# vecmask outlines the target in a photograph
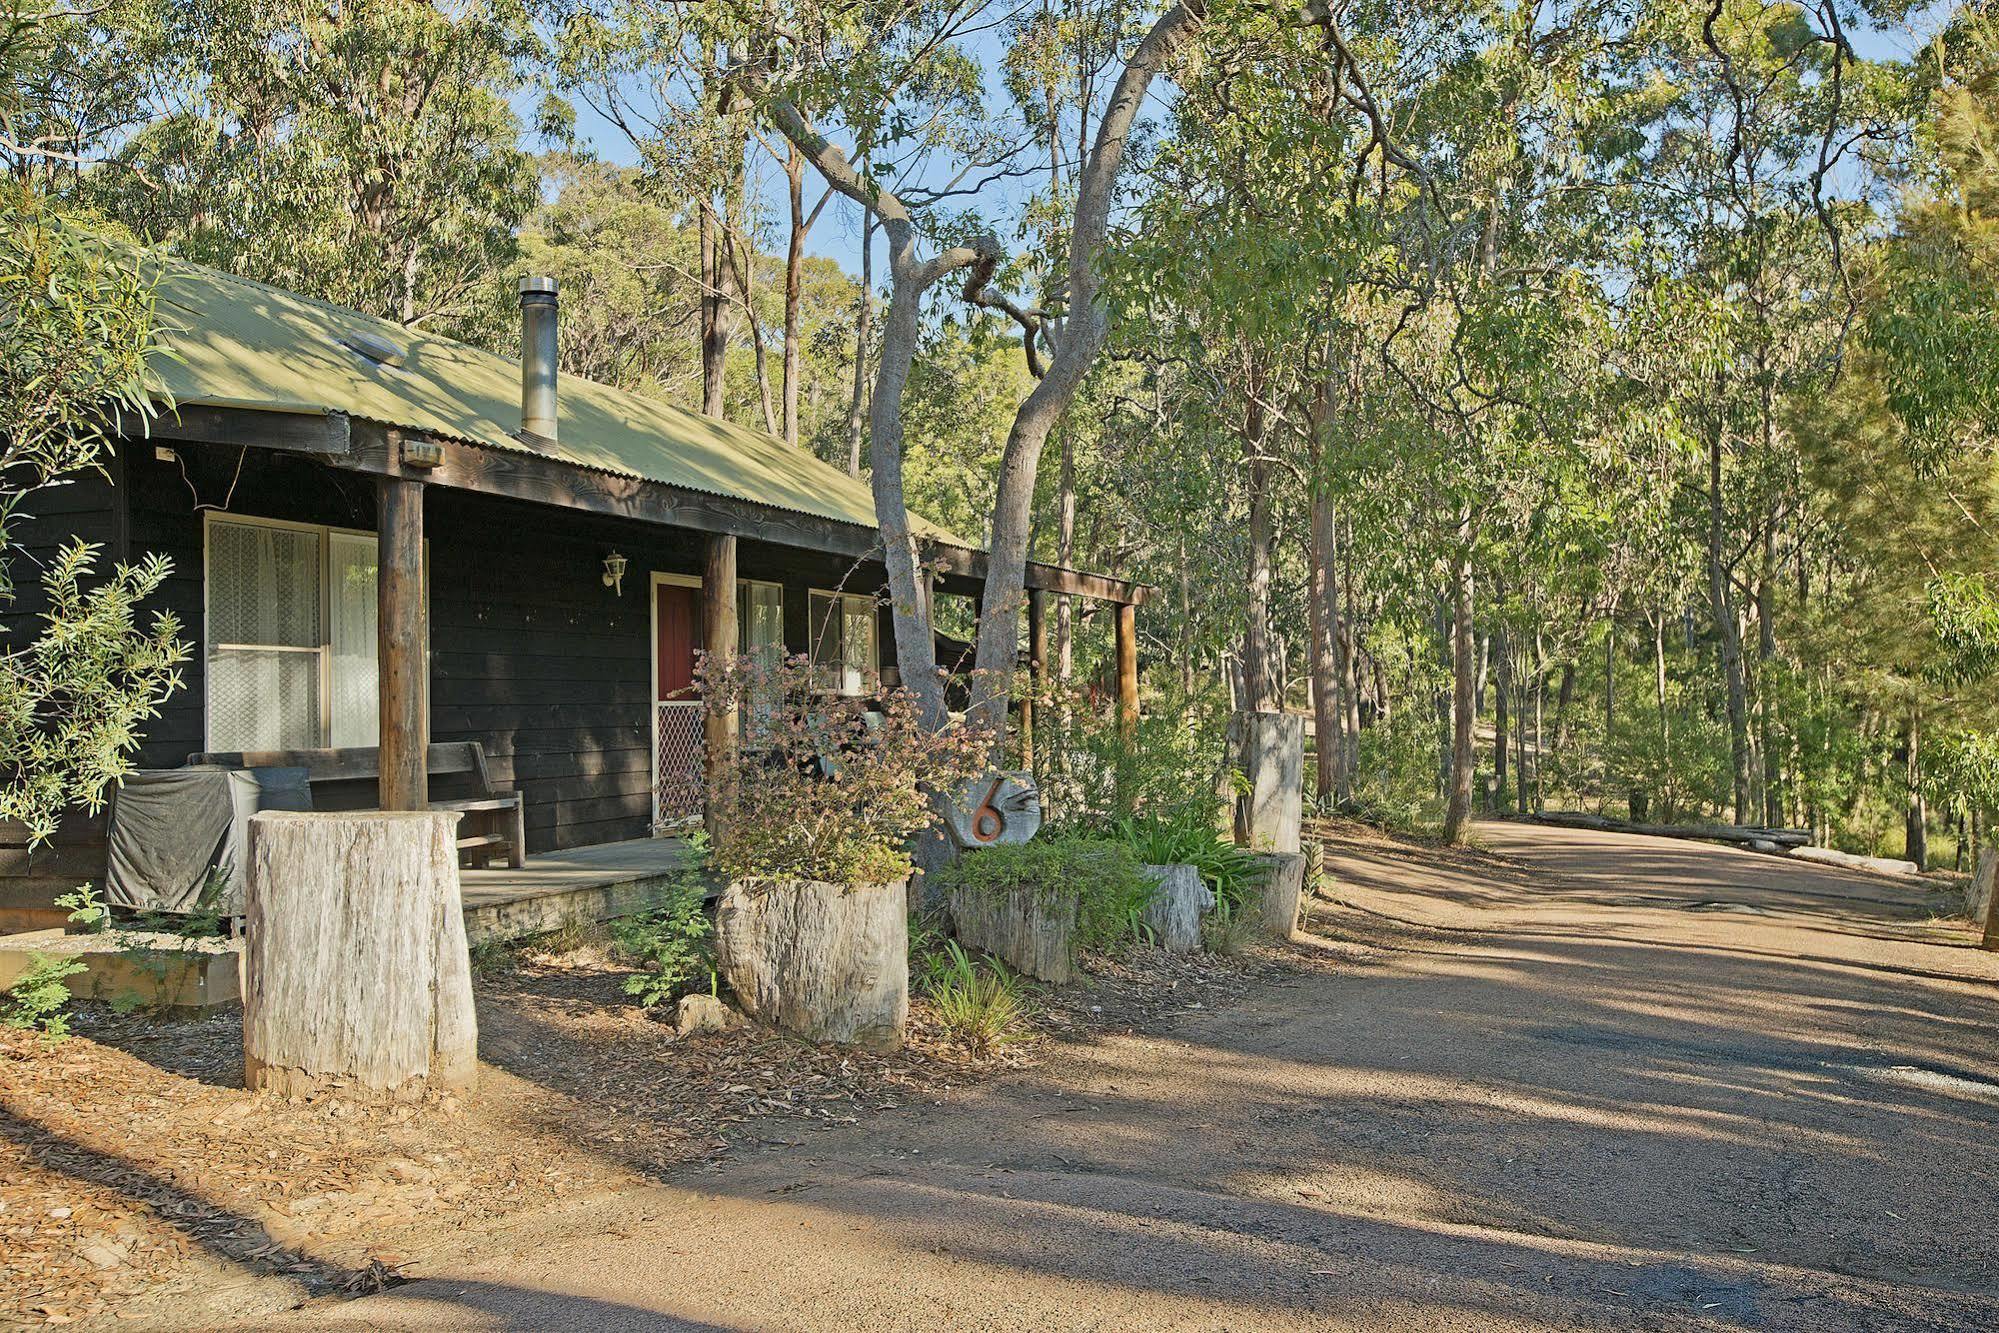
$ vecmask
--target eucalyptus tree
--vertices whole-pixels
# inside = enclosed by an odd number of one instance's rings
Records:
[[[1894,89],[1854,55],[1841,9],[1737,0],[1715,5],[1687,2],[1654,6],[1638,30],[1636,75],[1671,93],[1660,98],[1631,166],[1648,242],[1640,282],[1659,293],[1652,309],[1656,330],[1679,350],[1666,392],[1700,451],[1699,471],[1686,479],[1699,510],[1709,617],[1714,630],[1730,735],[1731,803],[1739,823],[1766,818],[1770,786],[1767,714],[1760,714],[1754,678],[1777,655],[1775,565],[1780,534],[1799,520],[1796,455],[1782,423],[1785,398],[1828,383],[1838,369],[1855,309],[1846,262],[1850,236],[1869,216],[1839,189],[1849,158],[1898,132]]]
[[[537,174],[510,102],[525,86],[523,67],[536,51],[523,6],[510,0],[458,9],[360,0],[310,8],[259,0],[194,0],[164,7],[152,118],[117,146],[110,163],[81,181],[86,199],[136,230],[192,258],[413,325],[450,324],[469,315],[493,277],[515,254],[515,230],[535,203]]]

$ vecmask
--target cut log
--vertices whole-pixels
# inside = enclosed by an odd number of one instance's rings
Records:
[[[1827,848],[1809,846],[1790,849],[1790,859],[1811,861],[1817,863],[1899,877],[1914,877],[1921,873],[1914,862],[1906,859],[1854,855]]]
[[[1999,879],[1999,848],[1987,847],[1979,851],[1974,870],[1966,889],[1965,914],[1973,923],[1982,926],[1986,921],[1993,903],[1995,879]]]
[[[250,820],[244,963],[245,1084],[291,1097],[338,1089],[345,1096],[410,1100],[431,1091],[467,1086],[476,1076],[476,1030],[455,843],[458,814],[447,812],[260,813]]]
[[[1236,721],[1241,743],[1240,755],[1247,788],[1238,812],[1238,838],[1246,845],[1258,852],[1297,853],[1301,846],[1304,717],[1274,712],[1238,713]]]
[[[1263,877],[1256,899],[1256,918],[1261,932],[1273,938],[1291,940],[1295,934],[1308,863],[1307,857],[1301,853],[1268,852],[1256,856],[1263,868]]]
[[[1521,821],[1555,826],[1648,836],[1717,841],[1752,846],[1758,842],[1774,843],[1782,850],[1809,845],[1811,835],[1808,830],[1713,824],[1693,825],[1668,825],[1612,819],[1586,812],[1548,811],[1540,814],[1517,816]]]
[[[1158,884],[1142,915],[1143,924],[1150,930],[1156,943],[1169,952],[1190,952],[1200,947],[1202,919],[1215,908],[1215,896],[1195,866],[1183,864],[1145,865],[1140,868]]]
[[[813,881],[780,881],[764,884],[730,884],[718,903],[716,939],[719,968],[745,1013],[812,1040],[856,1044],[879,1050],[899,1048],[905,1036],[908,1010],[907,882],[854,886]]]
[[[1077,899],[1065,896],[1049,902],[1033,887],[998,896],[978,889],[953,888],[948,899],[956,934],[962,944],[994,955],[1027,976],[1061,985],[1077,979],[1074,935],[1077,924]]]

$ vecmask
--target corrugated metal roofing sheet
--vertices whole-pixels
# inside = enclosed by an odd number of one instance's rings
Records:
[[[873,528],[877,526],[871,492],[863,482],[774,437],[707,418],[627,390],[564,374],[558,385],[559,442],[537,441],[532,447],[514,435],[520,416],[519,362],[275,287],[175,261],[157,287],[162,340],[174,355],[157,359],[158,377],[177,403],[308,413],[334,412],[510,452],[539,454],[583,467]],[[401,366],[380,364],[353,347],[385,341],[404,350]],[[918,533],[961,546],[969,543],[913,515]]]

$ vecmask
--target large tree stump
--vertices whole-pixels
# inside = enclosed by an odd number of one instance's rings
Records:
[[[455,844],[455,812],[262,813],[250,820],[244,963],[244,1043],[247,1086],[295,1097],[338,1087],[346,1095],[413,1100],[429,1090],[466,1086],[476,1077],[476,1031]]]
[[[1202,918],[1215,908],[1215,896],[1195,866],[1184,864],[1144,865],[1141,870],[1157,882],[1157,888],[1144,910],[1142,920],[1160,946],[1169,952],[1190,952],[1200,947]]]
[[[719,969],[746,1013],[815,1041],[848,1042],[886,1051],[903,1042],[908,1014],[907,917],[906,880],[883,885],[848,885],[811,881],[782,881],[758,885],[731,884],[719,899],[716,936]]]
[[[1965,914],[1974,924],[1982,927],[1988,917],[1993,900],[1995,883],[1999,878],[1999,848],[1987,847],[1979,850],[1973,873],[1967,885],[1965,903]]]
[[[1017,889],[1001,896],[976,889],[955,888],[948,897],[956,935],[962,944],[994,955],[1027,976],[1057,984],[1066,984],[1077,978],[1075,937],[1079,903],[1071,896],[1048,901],[1036,888]]]
[[[1258,852],[1297,853],[1301,846],[1303,770],[1303,716],[1274,712],[1237,713],[1234,728],[1240,742],[1240,758],[1248,790],[1240,799],[1237,815],[1238,840]]]
[[[1259,853],[1255,859],[1263,866],[1263,877],[1257,893],[1256,917],[1261,933],[1277,939],[1290,940],[1295,934],[1306,876],[1308,861],[1303,853]]]

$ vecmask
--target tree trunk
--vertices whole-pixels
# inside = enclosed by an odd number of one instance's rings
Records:
[[[1155,77],[1205,14],[1204,0],[1181,0],[1163,12],[1129,54],[1101,113],[1093,144],[1078,177],[1067,264],[1068,307],[1057,348],[1040,378],[1017,410],[998,469],[981,617],[978,630],[971,717],[992,729],[996,750],[1002,745],[1012,675],[1018,655],[1019,625],[1033,499],[1040,457],[1049,433],[1063,416],[1098,355],[1108,331],[1108,313],[1100,297],[1100,266],[1128,136]]]
[[[1717,632],[1729,728],[1733,820],[1744,825],[1756,818],[1751,802],[1752,786],[1748,699],[1741,630],[1725,557],[1725,513],[1722,489],[1722,439],[1718,428],[1709,445],[1706,571],[1711,615]]]
[[[1451,768],[1442,835],[1445,844],[1457,844],[1464,840],[1470,820],[1475,757],[1474,740],[1474,693],[1476,669],[1475,633],[1472,620],[1474,588],[1466,524],[1461,524],[1460,537],[1463,548],[1455,559],[1452,572],[1454,685],[1452,695]]]
[[[1246,787],[1238,819],[1238,835],[1245,846],[1264,852],[1299,852],[1301,845],[1303,773],[1303,719],[1295,715],[1273,712],[1248,712],[1237,715],[1237,732],[1241,741],[1241,767]]]
[[[1927,824],[1927,809],[1922,787],[1919,751],[1920,737],[1920,710],[1912,710],[1905,727],[1906,766],[1905,779],[1907,803],[1905,821],[1905,859],[1913,862],[1919,872],[1928,869]]]
[[[782,436],[788,447],[799,447],[799,383],[802,357],[800,321],[803,259],[808,230],[803,204],[803,178],[807,161],[795,145],[788,145],[785,165],[790,226],[787,245],[783,304],[784,314],[782,413]]]
[[[725,256],[723,247],[726,243],[721,224],[711,207],[704,204],[699,211],[699,240],[702,289],[700,339],[702,382],[702,414],[719,420],[725,416],[726,356],[734,312],[728,300]]]
[[[1058,479],[1057,564],[1063,568],[1074,568],[1077,501],[1074,461],[1073,432],[1065,431],[1061,435]],[[1065,702],[1068,687],[1073,678],[1074,660],[1074,610],[1071,597],[1064,593],[1057,604],[1056,635],[1057,677],[1062,686]],[[1066,701],[1063,708],[1065,729],[1068,722]]]
[[[1493,671],[1495,690],[1495,738],[1494,751],[1495,779],[1492,797],[1494,813],[1502,812],[1508,803],[1509,745],[1513,683],[1512,656],[1507,635],[1503,629],[1494,629],[1488,639],[1493,659]]]
[[[848,472],[856,477],[861,474],[867,398],[867,363],[873,311],[873,235],[875,227],[874,214],[864,208],[861,250],[861,287],[856,316],[853,379],[847,427],[849,453]]]
[[[1246,412],[1240,447],[1245,461],[1248,509],[1248,582],[1242,651],[1246,697],[1243,707],[1252,712],[1276,711],[1281,706],[1275,686],[1271,659],[1272,511],[1268,464],[1264,457],[1266,417],[1255,393],[1253,376],[1251,400]]]
[[[477,1077],[476,1030],[456,855],[457,814],[442,812],[264,813],[252,817],[248,849],[243,1030],[246,1086],[294,1098],[330,1090],[370,1098],[416,1099],[431,1091],[467,1086]]]
[[[1337,635],[1339,612],[1336,570],[1336,518],[1323,481],[1315,480],[1310,500],[1309,589],[1311,644],[1310,671],[1315,728],[1315,793],[1322,803],[1335,800],[1344,745]]]
[[[747,1014],[815,1041],[856,1044],[879,1050],[899,1048],[906,1030],[908,1006],[907,885],[903,880],[884,885],[848,885],[809,881],[781,881],[753,886],[730,884],[718,903],[716,937],[717,966]]]
[[[1290,940],[1295,936],[1309,862],[1303,852],[1272,852],[1257,855],[1256,860],[1260,863],[1261,879],[1255,905],[1256,918],[1260,933],[1279,940]]]

